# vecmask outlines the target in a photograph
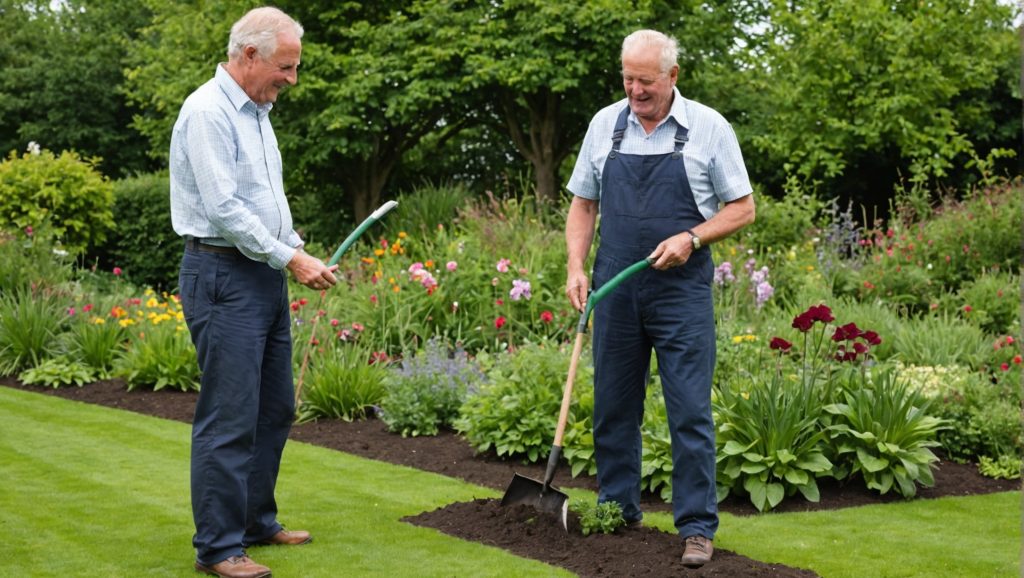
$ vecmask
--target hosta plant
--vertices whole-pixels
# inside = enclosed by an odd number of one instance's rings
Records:
[[[823,403],[812,382],[799,382],[777,373],[765,383],[754,379],[745,390],[736,391],[728,387],[719,390],[715,404],[717,427],[717,481],[719,502],[734,491],[749,495],[751,501],[759,511],[770,510],[798,491],[809,501],[818,502],[819,494],[816,478],[832,469],[832,464],[825,456],[825,436],[818,423]]]
[[[62,386],[75,385],[80,387],[96,380],[96,375],[93,368],[79,361],[62,358],[54,358],[47,360],[33,368],[19,374],[17,378],[25,384],[36,385],[43,385],[56,388]]]
[[[869,488],[885,494],[892,490],[907,498],[916,495],[917,485],[932,486],[934,482],[931,466],[939,460],[929,448],[940,445],[937,439],[938,432],[948,425],[944,420],[928,414],[929,400],[908,386],[907,381],[899,381],[892,370],[883,369],[875,371],[870,383],[860,383],[843,391],[842,402],[827,405],[824,410],[836,416],[837,420],[828,428],[839,458],[849,461],[850,475],[861,474]]]

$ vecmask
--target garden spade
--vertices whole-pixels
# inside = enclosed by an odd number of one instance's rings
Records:
[[[649,257],[626,268],[590,295],[578,322],[576,336],[564,391],[553,444],[549,456],[543,481],[538,481],[515,473],[501,501],[501,507],[522,504],[533,506],[540,511],[559,515],[563,527],[567,532],[568,495],[551,486],[562,452],[562,443],[568,416],[573,387],[590,314],[596,304],[625,280],[639,271],[651,265],[654,260]]]

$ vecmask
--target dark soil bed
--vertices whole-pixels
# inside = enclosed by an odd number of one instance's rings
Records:
[[[815,576],[812,572],[756,561],[718,548],[712,563],[697,571],[685,570],[678,561],[683,549],[678,536],[647,528],[624,530],[614,535],[581,536],[575,516],[570,512],[570,533],[565,533],[558,521],[544,519],[533,508],[500,508],[495,500],[478,500],[467,503],[457,503],[407,519],[412,523],[433,528],[467,540],[489,544],[587,576],[666,576],[685,572],[694,576]],[[505,461],[490,455],[477,455],[461,437],[449,431],[433,437],[404,438],[386,431],[383,422],[372,419],[358,422],[326,421],[294,425],[291,439],[370,458],[438,473],[504,491],[515,472],[535,479],[543,478],[544,464],[528,465]],[[97,382],[83,387],[53,388],[25,386],[10,378],[0,378],[0,385],[191,423],[196,394],[165,390],[127,392],[123,382],[115,380]],[[919,499],[1020,490],[1019,481],[995,480],[979,475],[974,465],[941,461],[935,473],[935,487],[918,489]],[[822,482],[820,502],[815,503],[789,497],[775,510],[781,512],[831,509],[895,501],[898,496],[879,496],[860,485]],[[597,490],[596,481],[588,475],[570,479],[567,467],[560,469],[554,485]],[[731,497],[720,505],[720,510],[739,515],[757,514],[749,500]],[[671,506],[650,495],[644,498],[647,511],[669,511]]]

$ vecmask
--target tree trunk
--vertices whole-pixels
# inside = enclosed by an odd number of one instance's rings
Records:
[[[510,136],[520,153],[532,164],[537,197],[542,200],[555,201],[559,198],[558,168],[569,152],[561,135],[561,96],[548,90],[538,93],[527,95],[520,101],[512,94],[507,92],[502,95],[502,106],[506,127]],[[521,120],[523,116],[529,117],[525,129]]]

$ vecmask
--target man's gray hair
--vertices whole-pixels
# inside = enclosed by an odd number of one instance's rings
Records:
[[[645,29],[633,32],[623,40],[621,57],[625,57],[627,53],[631,53],[638,49],[653,48],[660,50],[660,64],[661,72],[665,73],[678,64],[679,47],[676,39],[663,33],[653,30]]]
[[[228,43],[227,52],[229,59],[235,58],[241,55],[247,46],[255,46],[260,57],[267,58],[277,50],[278,38],[279,34],[289,32],[294,33],[296,37],[301,39],[304,32],[303,27],[296,21],[279,9],[272,7],[263,7],[250,10],[232,26]]]

